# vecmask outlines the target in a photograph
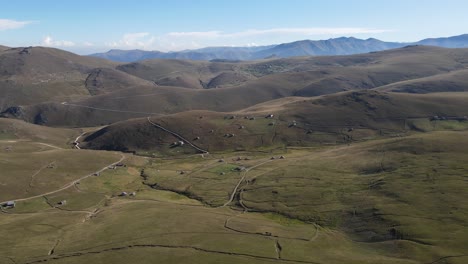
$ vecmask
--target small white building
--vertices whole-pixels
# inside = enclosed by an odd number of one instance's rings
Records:
[[[16,204],[15,201],[7,201],[3,206],[7,208],[15,208]]]

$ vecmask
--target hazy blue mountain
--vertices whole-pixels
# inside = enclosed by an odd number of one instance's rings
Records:
[[[444,38],[430,38],[422,40],[415,44],[424,45],[437,46],[449,48],[464,48],[468,47],[468,34],[464,34],[462,35]]]
[[[282,44],[280,44],[271,48],[259,51],[253,54],[253,58],[259,59],[274,55],[281,57],[301,56],[320,55],[345,55],[371,52],[402,47],[408,44],[401,43],[385,42],[372,38],[364,40],[351,37],[348,38],[344,37],[332,39],[315,41],[309,40],[305,40]]]
[[[338,55],[346,55],[364,53],[398,48],[409,45],[425,45],[454,48],[468,47],[468,34],[444,38],[431,38],[412,43],[386,42],[374,38],[364,39],[360,39],[352,37],[343,37],[324,40],[304,40],[276,45],[251,47],[212,47],[174,52],[146,51],[142,50],[113,50],[103,53],[90,54],[92,56],[122,62],[131,62],[149,59],[154,59],[158,58],[171,59],[208,60],[252,60],[276,57],[311,56]]]

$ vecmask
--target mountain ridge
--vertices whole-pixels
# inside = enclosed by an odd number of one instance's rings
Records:
[[[348,55],[372,52],[404,47],[410,45],[425,45],[452,48],[459,48],[468,47],[468,33],[456,36],[435,38],[428,38],[415,42],[388,42],[379,40],[375,38],[361,39],[353,37],[344,37],[332,38],[325,40],[302,40],[274,45],[250,47],[207,47],[199,49],[167,52],[156,51],[132,50],[126,50],[112,49],[107,52],[90,54],[89,56],[103,58],[120,62],[132,62],[156,58],[171,59],[210,60],[255,60],[273,57],[285,58],[296,56],[316,56],[339,55]]]

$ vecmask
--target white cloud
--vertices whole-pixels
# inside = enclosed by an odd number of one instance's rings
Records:
[[[157,36],[153,35],[148,32],[128,33],[123,35],[121,39],[116,41],[105,43],[105,46],[113,48],[171,51],[189,49],[195,49],[210,46],[225,46],[231,44],[230,46],[251,46],[270,45],[276,43],[281,43],[290,42],[302,39],[313,39],[313,35],[317,38],[327,38],[341,36],[360,35],[371,35],[381,33],[390,32],[390,30],[370,28],[350,27],[305,27],[303,28],[285,28],[259,29],[252,29],[235,32],[226,32],[214,30],[210,31],[176,32],[171,32]]]
[[[70,47],[75,46],[75,43],[70,41],[62,40],[55,40],[50,36],[45,36],[41,44],[42,46],[53,47]]]
[[[156,37],[150,35],[150,33],[146,32],[141,32],[137,33],[132,33],[124,34],[121,40],[108,43],[106,43],[106,47],[107,46],[115,48],[132,48],[147,49],[151,48],[155,41],[156,41]]]
[[[172,37],[187,37],[206,38],[215,38],[220,36],[224,34],[220,31],[202,31],[200,32],[171,32],[167,34],[167,36]]]
[[[34,23],[31,21],[19,21],[7,19],[0,19],[0,31],[4,30],[15,29],[21,28],[29,24]]]
[[[95,45],[91,42],[89,42],[85,41],[84,43],[83,41],[83,46],[87,47],[91,47]]]
[[[229,33],[225,33],[221,31],[190,32],[172,32],[167,34],[167,36],[172,37],[182,37],[205,38],[207,37],[212,38],[229,38],[248,37],[252,37],[266,35],[271,35],[290,34],[311,36],[312,35],[337,35],[360,34],[368,34],[389,32],[389,30],[366,28],[360,28],[346,27],[340,28],[312,27],[310,28],[279,28],[267,29],[263,30],[253,29],[237,32]]]

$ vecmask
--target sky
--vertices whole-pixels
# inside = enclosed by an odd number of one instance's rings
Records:
[[[111,49],[134,49],[168,51],[174,51],[212,46],[253,46],[277,44],[307,39],[316,40],[340,37],[375,38],[386,41],[411,42],[433,37],[446,37],[468,33],[468,0],[447,0],[443,1],[425,0],[274,0],[151,0],[92,0],[54,0],[28,0],[16,1],[0,0],[0,45],[13,47],[22,46],[43,46],[59,48],[81,54],[104,52]]]

